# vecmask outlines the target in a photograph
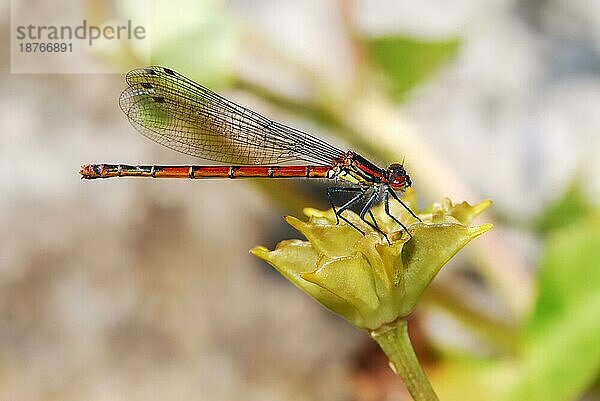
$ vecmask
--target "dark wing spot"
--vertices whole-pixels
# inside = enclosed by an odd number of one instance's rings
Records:
[[[165,98],[161,96],[153,96],[152,98],[155,102],[159,103],[163,103],[165,102]]]
[[[153,85],[151,83],[147,82],[142,82],[141,85],[144,88],[149,89],[153,88]]]
[[[150,68],[144,68],[144,70],[147,74],[152,75],[156,75],[156,72]]]
[[[175,76],[175,72],[172,70],[168,68],[164,67],[163,69],[166,74],[170,75]]]

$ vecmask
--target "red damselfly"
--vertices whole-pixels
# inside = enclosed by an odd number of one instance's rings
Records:
[[[358,205],[360,218],[373,229],[383,234],[370,208],[377,202],[383,202],[385,213],[396,222],[408,233],[406,226],[389,212],[389,195],[404,206],[414,218],[420,220],[401,200],[395,191],[403,192],[412,183],[402,164],[393,163],[386,169],[382,169],[352,151],[343,151],[309,134],[274,121],[226,99],[176,72],[166,67],[153,66],[130,71],[126,78],[128,86],[120,96],[120,106],[132,125],[143,135],[169,148],[195,157],[228,164],[227,166],[200,166],[196,165],[178,166],[110,164],[89,164],[81,167],[81,178],[90,179],[131,176],[159,178],[315,178],[330,179],[347,184],[327,188],[327,194],[338,223],[340,219],[364,234],[362,230],[343,215],[345,211]],[[335,205],[334,196],[340,193],[350,194],[349,199],[339,206]],[[285,165],[298,161],[303,165]],[[368,213],[372,221],[365,219]]]

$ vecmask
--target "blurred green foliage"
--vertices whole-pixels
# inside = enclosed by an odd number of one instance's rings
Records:
[[[516,385],[511,399],[556,401],[573,399],[592,383],[600,368],[600,218],[595,215],[553,233],[548,240],[540,271],[538,297],[533,313],[524,330],[523,337],[523,361],[521,365],[519,381]]]
[[[175,3],[171,2],[151,0],[141,8],[139,0],[126,0],[115,3],[115,9],[109,8],[109,3],[99,0],[92,0],[90,10],[94,13],[88,17],[93,20],[104,18],[116,11],[116,18],[124,20],[134,17],[142,21],[151,20],[146,28],[150,39],[150,59],[148,63],[146,51],[134,47],[110,48],[110,53],[106,53],[104,49],[94,49],[97,56],[112,64],[131,69],[151,65],[167,66],[185,74],[209,87],[217,89],[231,85],[235,78],[234,70],[234,61],[238,52],[239,36],[238,28],[222,0],[180,0]]]
[[[600,216],[591,213],[584,219],[567,227],[555,230],[549,235],[540,267],[538,295],[532,314],[516,334],[520,345],[515,356],[501,356],[491,359],[477,360],[464,356],[449,356],[436,381],[442,398],[446,400],[548,401],[564,401],[578,399],[594,381],[600,370],[600,264]]]
[[[152,56],[152,63],[172,67],[211,87],[218,88],[230,84],[234,78],[233,69],[233,62],[236,56],[237,46],[237,34],[235,26],[223,3],[216,0],[204,0],[200,1],[184,0],[175,7],[169,2],[153,1],[153,7]]]
[[[367,38],[366,42],[371,61],[384,77],[384,82],[389,93],[395,100],[402,100],[413,87],[429,78],[455,56],[461,42],[457,39],[453,39],[441,41],[428,41],[406,36],[384,36],[386,37]]]
[[[556,229],[560,228],[579,221],[584,218],[592,212],[593,208],[587,197],[583,191],[582,184],[579,179],[574,179],[562,196],[553,203],[549,205],[539,220],[536,225],[537,230],[543,233],[549,233]]]

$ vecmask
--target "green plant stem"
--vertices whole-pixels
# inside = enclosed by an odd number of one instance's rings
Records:
[[[402,380],[415,401],[439,401],[415,354],[408,334],[407,321],[402,318],[392,324],[381,329],[370,332],[371,336],[380,346],[390,361],[390,365],[394,371]]]

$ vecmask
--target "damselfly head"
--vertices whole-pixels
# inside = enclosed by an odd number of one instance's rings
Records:
[[[387,176],[389,184],[392,189],[402,191],[411,186],[412,184],[411,180],[409,176],[405,170],[402,164],[394,163],[389,166],[387,170]]]

